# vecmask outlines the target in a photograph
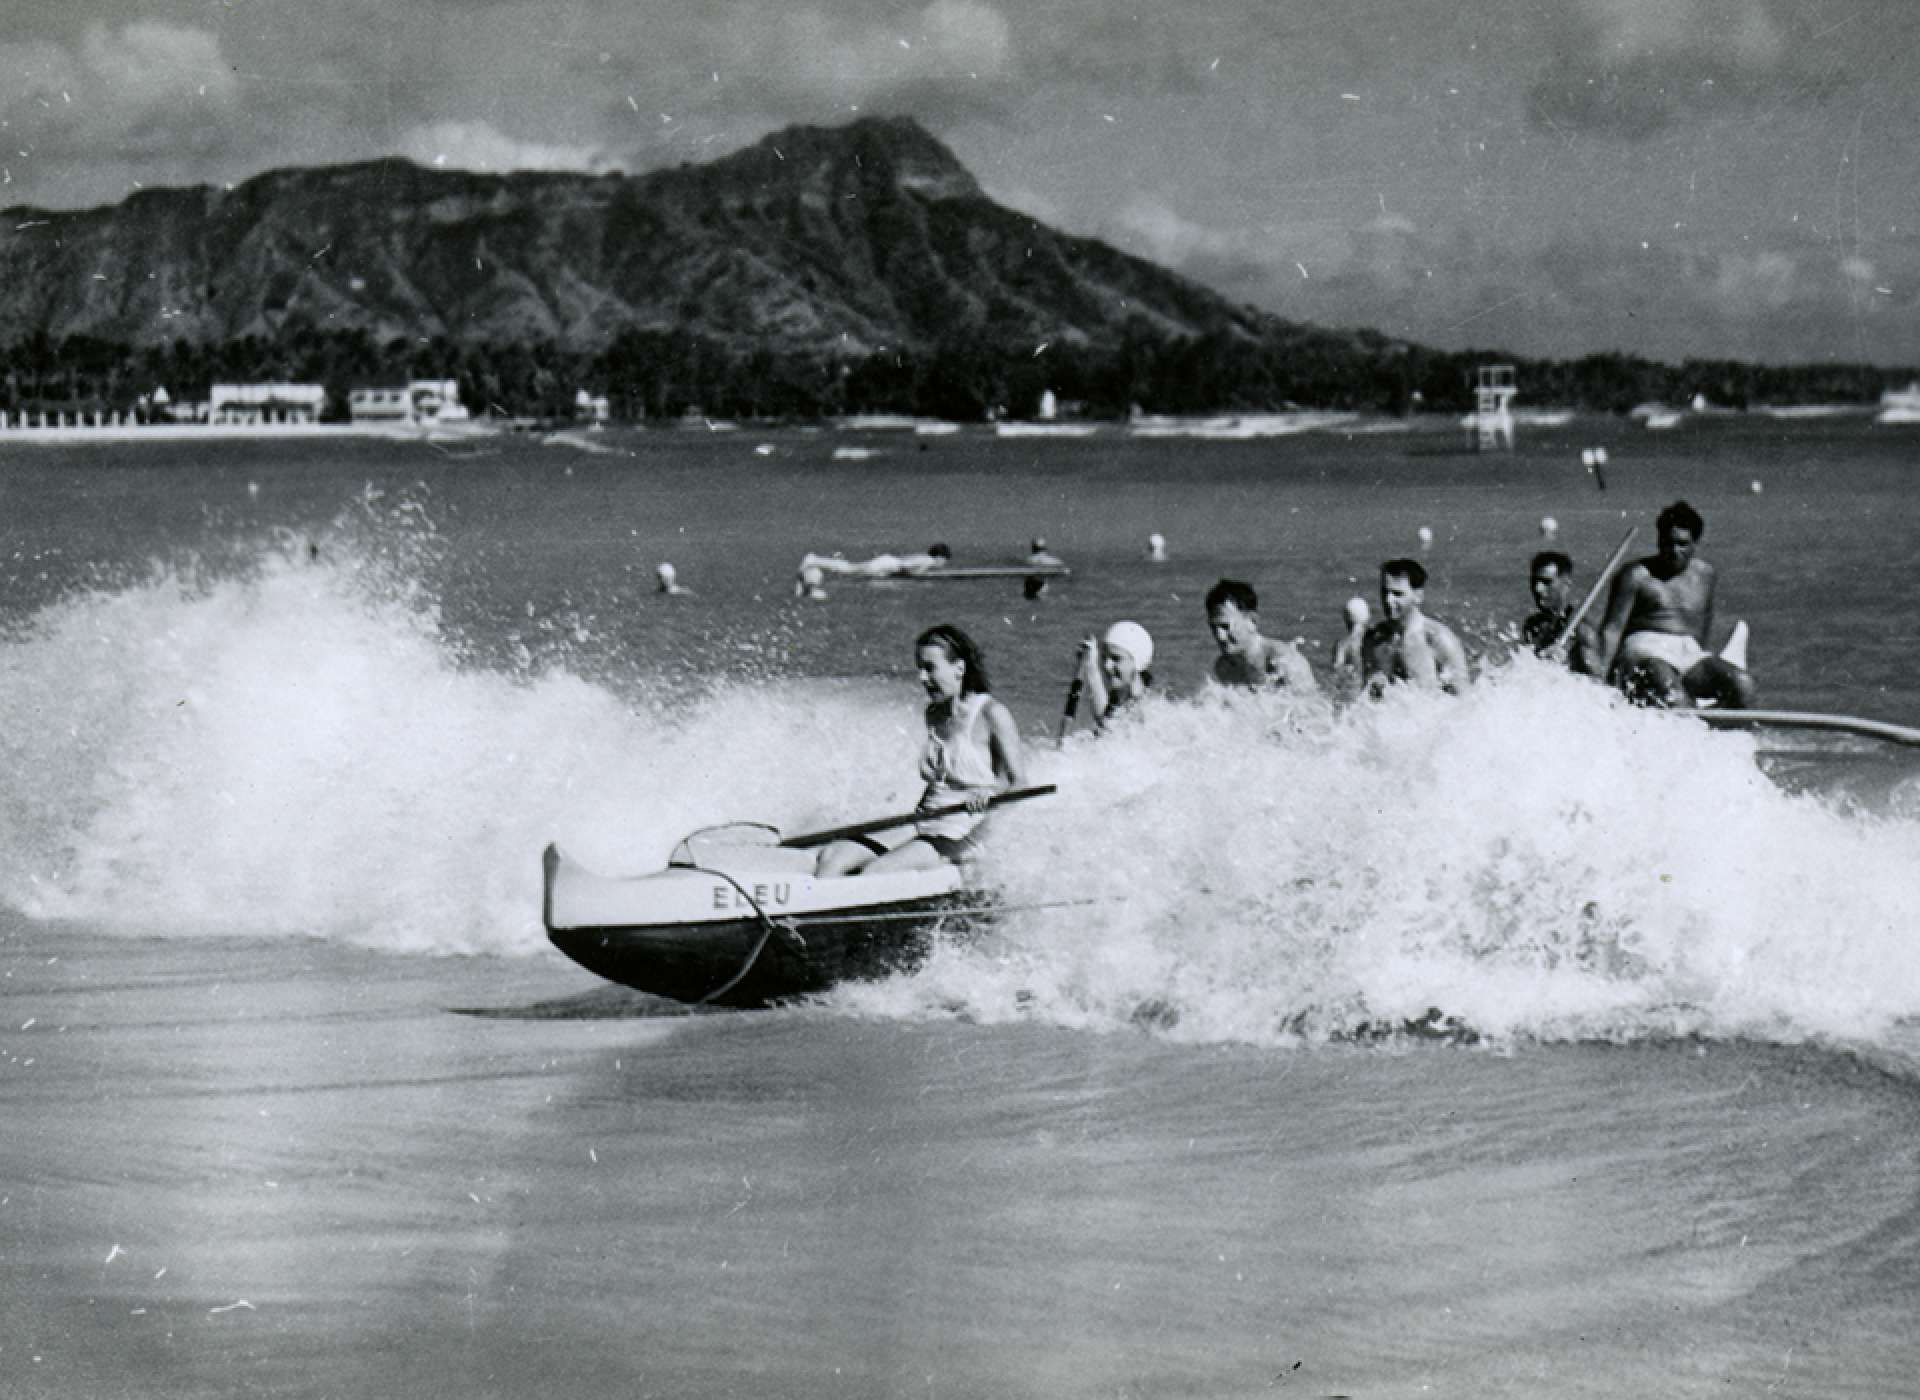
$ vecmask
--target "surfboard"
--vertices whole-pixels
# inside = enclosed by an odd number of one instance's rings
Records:
[[[970,566],[941,568],[888,576],[892,580],[960,581],[984,579],[1041,577],[1048,578],[1069,576],[1069,567],[1058,565],[1007,565],[1003,566]]]

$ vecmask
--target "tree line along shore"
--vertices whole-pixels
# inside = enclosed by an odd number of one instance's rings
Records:
[[[1011,343],[972,330],[933,343],[856,355],[782,351],[687,330],[627,331],[602,348],[579,349],[552,342],[474,345],[443,337],[376,337],[367,331],[317,331],[304,327],[275,336],[137,346],[79,336],[56,340],[37,333],[0,351],[0,410],[19,423],[22,415],[148,418],[157,387],[176,400],[204,399],[214,382],[300,382],[326,387],[321,421],[347,422],[349,393],[362,385],[428,377],[457,382],[461,400],[475,415],[571,421],[582,389],[606,398],[612,419],[631,422],[676,420],[695,412],[736,419],[826,419],[858,414],[900,414],[962,422],[1031,417],[1048,390],[1071,416],[1119,421],[1135,413],[1184,415],[1311,408],[1395,413],[1471,411],[1476,368],[1495,358],[1516,366],[1523,405],[1621,414],[1642,403],[1687,403],[1699,396],[1719,406],[1874,403],[1887,390],[1920,378],[1920,369],[1848,364],[1768,365],[1696,359],[1673,365],[1610,352],[1568,360],[1531,360],[1491,351],[1440,351],[1393,342],[1372,333],[1310,333],[1266,344],[1228,333],[1173,339],[1131,333],[1114,345]]]

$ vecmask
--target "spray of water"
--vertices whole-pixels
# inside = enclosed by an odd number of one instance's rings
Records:
[[[1058,796],[1005,812],[980,873],[1015,911],[912,975],[835,994],[843,1006],[880,1015],[960,1014],[1104,1029],[1140,1024],[1181,1039],[1269,1042],[1361,1033],[1439,1017],[1491,1037],[1675,1034],[1867,1038],[1920,1013],[1920,823],[1909,810],[1851,811],[1771,784],[1754,762],[1753,739],[1627,708],[1596,687],[1523,662],[1454,699],[1402,695],[1330,715],[1220,698],[1154,702],[1105,737],[1036,748],[1036,778],[1060,784]],[[177,563],[70,595],[15,631],[0,667],[0,735],[12,780],[0,802],[0,901],[19,913],[137,937],[315,937],[410,953],[540,952],[538,852],[549,839],[608,872],[654,869],[688,829],[731,819],[766,819],[795,830],[898,809],[916,796],[917,700],[914,691],[776,677],[689,689],[632,667],[569,666],[564,645],[515,655],[449,636],[408,552],[344,527],[319,548],[280,539],[217,569]]]
[[[1094,1028],[1146,1023],[1179,1039],[1269,1041],[1456,1026],[1487,1037],[1619,1037],[1696,1032],[1781,1039],[1872,1036],[1920,1013],[1920,971],[1907,949],[1920,924],[1920,826],[1908,816],[1851,811],[1779,789],[1756,765],[1753,740],[1628,707],[1597,687],[1528,661],[1496,674],[1461,699],[1400,695],[1326,719],[1224,700],[1158,705],[1105,738],[1067,746],[1048,775],[1062,786],[1053,811],[1020,811],[988,858],[988,874],[1020,912],[977,948],[948,950],[914,980],[844,994],[859,1007],[957,1009],[983,1019],[1035,1018]]]

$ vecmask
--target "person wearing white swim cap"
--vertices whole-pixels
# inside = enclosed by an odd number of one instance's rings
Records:
[[[1097,643],[1090,635],[1081,645],[1079,683],[1088,700],[1096,729],[1103,729],[1114,716],[1137,701],[1151,683],[1151,666],[1155,648],[1150,633],[1137,622],[1125,620],[1114,623]]]
[[[1347,629],[1335,647],[1331,662],[1337,683],[1357,687],[1359,681],[1362,651],[1365,635],[1371,620],[1371,611],[1366,599],[1357,595],[1349,598],[1343,608],[1343,620]]]

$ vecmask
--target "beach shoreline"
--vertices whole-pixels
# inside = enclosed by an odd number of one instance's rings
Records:
[[[383,423],[167,424],[74,425],[50,427],[12,427],[0,431],[0,443],[13,442],[55,446],[117,443],[136,444],[246,440],[333,440],[353,438],[377,438],[404,441],[447,441],[489,437],[508,431],[507,426],[483,419],[454,423],[401,424]]]

